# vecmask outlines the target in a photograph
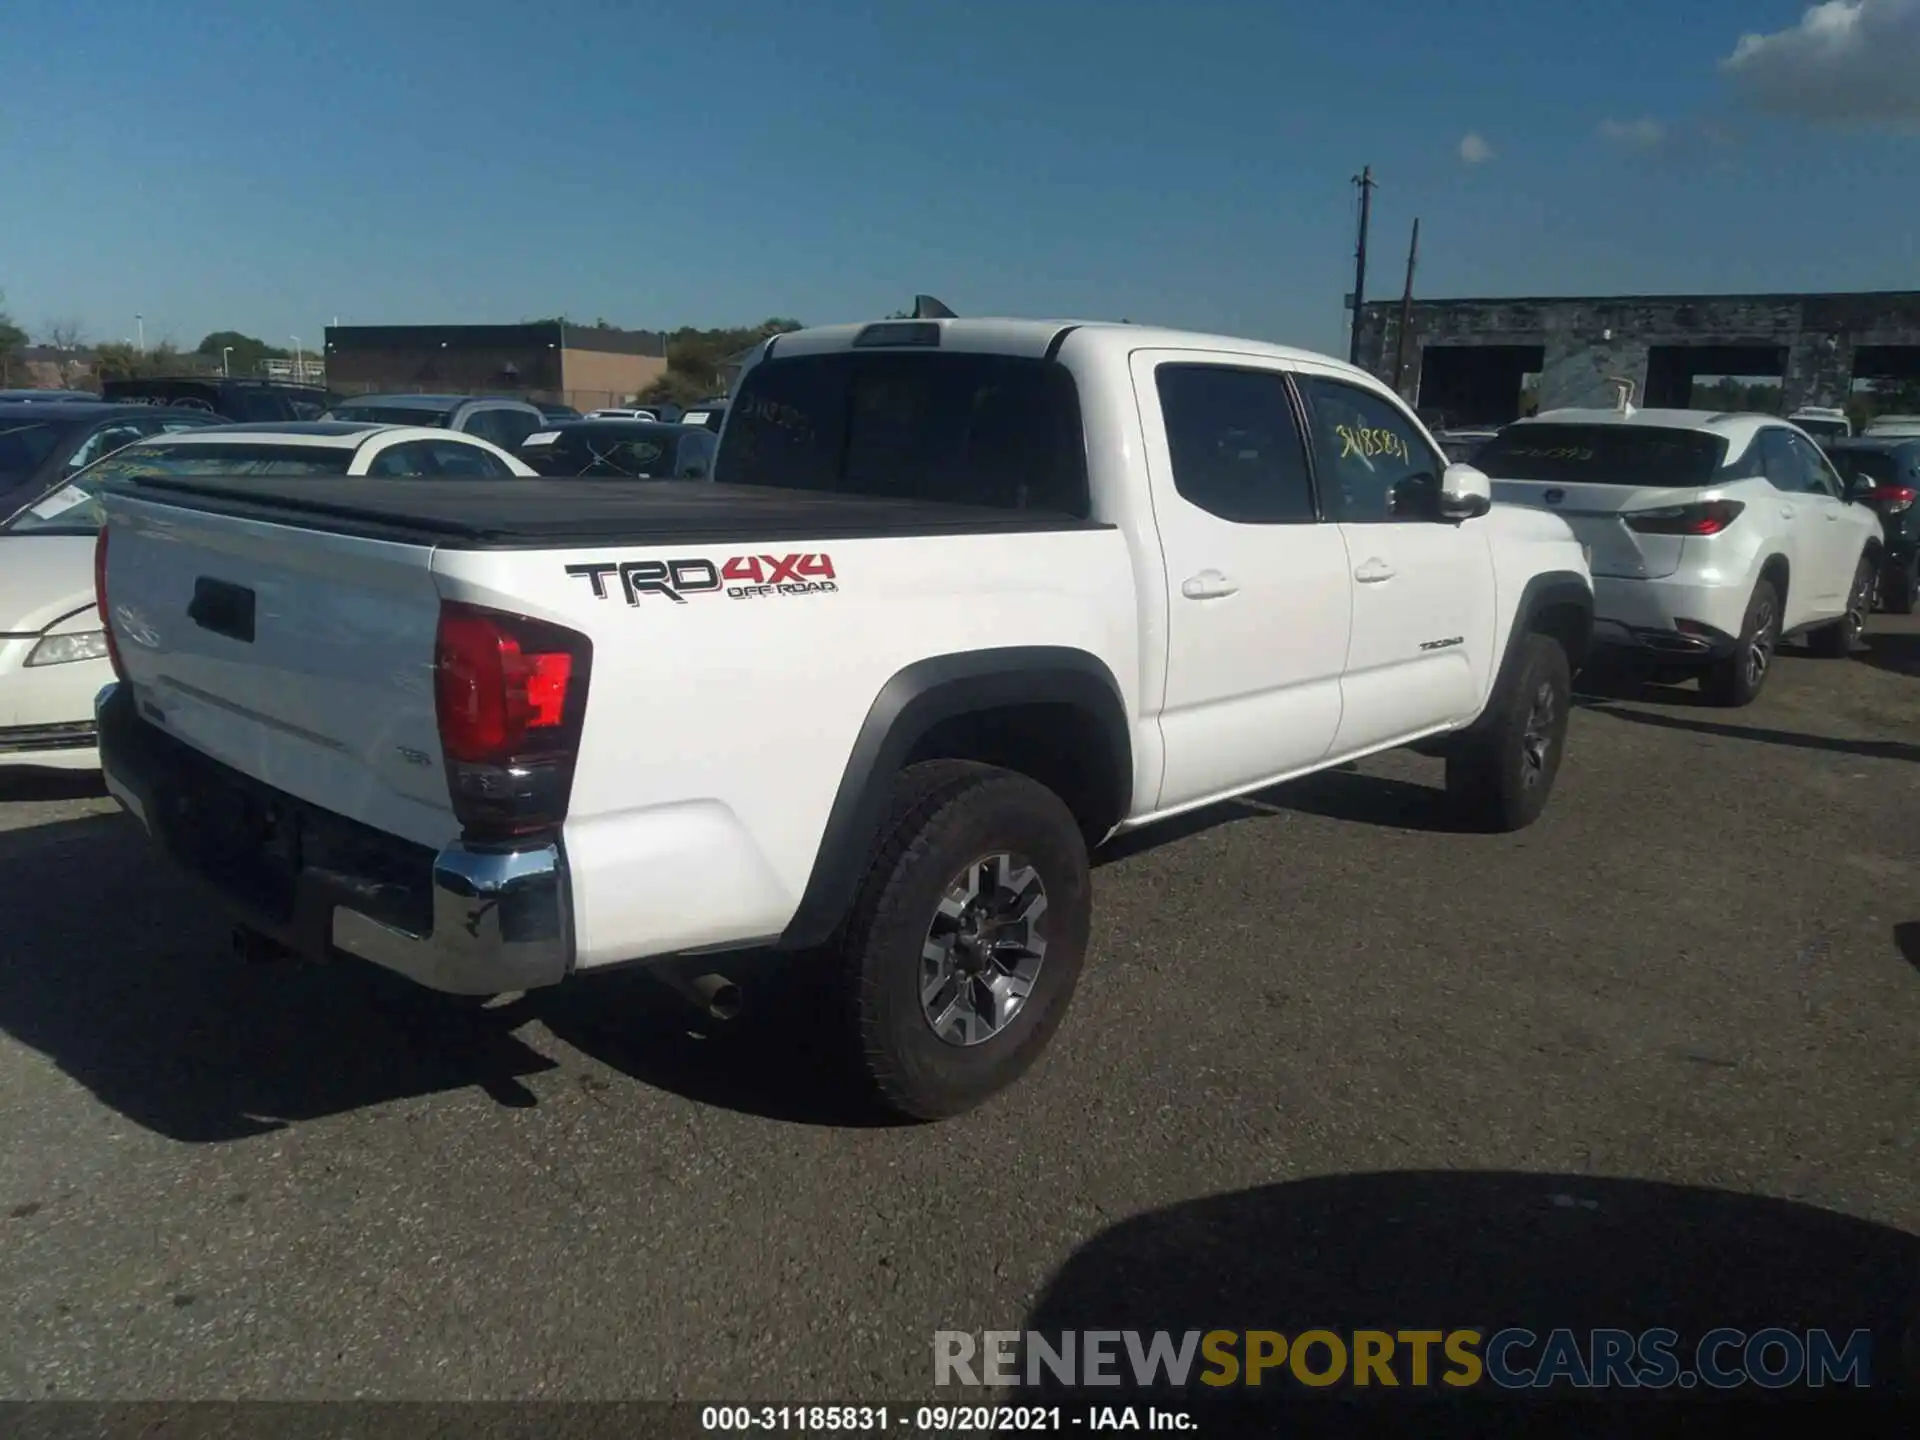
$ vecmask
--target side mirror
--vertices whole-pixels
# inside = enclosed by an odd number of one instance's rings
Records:
[[[1491,481],[1487,475],[1472,465],[1464,463],[1453,463],[1447,467],[1440,484],[1439,511],[1443,519],[1456,522],[1485,516],[1492,507]]]

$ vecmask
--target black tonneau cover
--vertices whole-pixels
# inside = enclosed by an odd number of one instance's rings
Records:
[[[610,544],[697,543],[787,539],[845,539],[1102,529],[1102,524],[1053,512],[1022,511],[779,488],[720,485],[703,481],[620,482],[601,479],[419,480],[381,478],[323,478],[189,477],[155,475],[115,478],[101,489],[155,503],[314,530],[462,549],[543,549]]]

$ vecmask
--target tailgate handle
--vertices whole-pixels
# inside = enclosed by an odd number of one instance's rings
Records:
[[[255,637],[255,594],[251,589],[204,576],[196,577],[193,597],[187,609],[188,617],[201,628],[246,643],[252,643]]]

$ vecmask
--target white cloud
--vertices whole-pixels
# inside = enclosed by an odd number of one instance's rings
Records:
[[[1458,152],[1461,160],[1468,165],[1476,165],[1484,163],[1494,157],[1494,151],[1486,139],[1477,132],[1469,132],[1459,141]]]
[[[1807,9],[1796,26],[1769,34],[1745,34],[1719,65],[1741,102],[1765,113],[1825,122],[1881,124],[1901,128],[1920,125],[1920,0],[1828,0]]]
[[[1599,133],[1603,138],[1641,149],[1650,149],[1660,146],[1668,137],[1668,127],[1650,116],[1623,122],[1612,118],[1603,119],[1598,127]]]

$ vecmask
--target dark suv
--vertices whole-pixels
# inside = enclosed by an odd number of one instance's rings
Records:
[[[104,381],[101,398],[112,403],[158,405],[210,412],[230,422],[315,421],[328,410],[332,398],[324,388],[276,381],[214,376],[152,377]]]
[[[1824,449],[1847,484],[1849,497],[1861,500],[1881,515],[1886,541],[1880,587],[1882,606],[1893,613],[1912,614],[1920,593],[1920,509],[1915,506],[1920,494],[1920,437],[1858,437],[1828,442]]]

